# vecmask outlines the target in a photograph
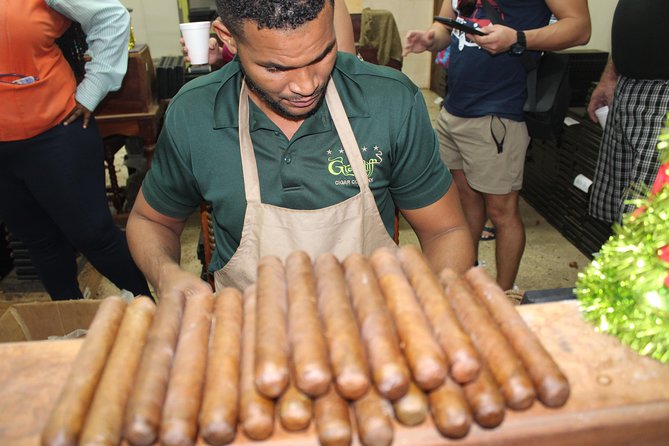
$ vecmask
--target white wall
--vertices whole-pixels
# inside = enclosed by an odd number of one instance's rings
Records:
[[[163,56],[177,55],[181,54],[178,8],[176,0],[120,0],[123,5],[133,9],[131,17],[136,43],[148,43],[152,58],[157,59]]]

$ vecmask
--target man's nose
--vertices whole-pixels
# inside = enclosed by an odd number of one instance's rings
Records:
[[[292,92],[300,95],[306,97],[312,96],[318,88],[319,84],[318,76],[316,75],[316,71],[311,67],[305,67],[294,71],[290,87]]]

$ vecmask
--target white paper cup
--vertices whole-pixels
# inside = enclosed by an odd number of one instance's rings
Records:
[[[206,21],[200,22],[181,23],[180,28],[184,41],[188,51],[188,56],[192,65],[200,65],[208,63],[210,22]]]
[[[609,112],[609,108],[608,106],[604,106],[599,108],[595,110],[595,114],[602,129],[604,129],[606,125],[607,117]]]

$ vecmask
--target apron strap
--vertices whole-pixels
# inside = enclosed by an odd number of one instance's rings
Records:
[[[331,77],[326,91],[326,101],[336,129],[357,181],[361,192],[368,188],[368,178],[364,162],[354,135],[344,108],[334,84],[334,80]]]
[[[247,202],[260,202],[260,186],[256,161],[249,129],[249,103],[248,88],[245,80],[242,80],[238,111],[238,130],[240,145],[240,149],[245,192]]]

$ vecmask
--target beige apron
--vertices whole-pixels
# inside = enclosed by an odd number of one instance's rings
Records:
[[[226,265],[215,273],[215,283],[217,290],[227,285],[243,289],[256,281],[256,268],[261,256],[274,255],[284,261],[289,254],[296,250],[304,250],[314,259],[322,253],[331,252],[341,260],[351,253],[356,252],[368,255],[381,246],[397,247],[389,235],[380,216],[375,200],[370,188],[365,166],[354,135],[333,81],[330,79],[326,94],[326,101],[344,149],[360,189],[360,193],[344,201],[328,207],[312,210],[297,210],[261,203],[257,166],[249,129],[249,101],[246,83],[242,82],[239,106],[239,132],[242,166],[247,205],[239,247]]]

